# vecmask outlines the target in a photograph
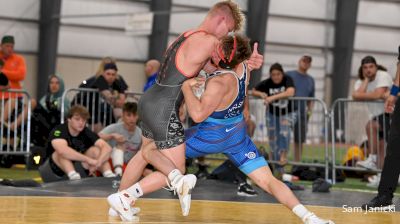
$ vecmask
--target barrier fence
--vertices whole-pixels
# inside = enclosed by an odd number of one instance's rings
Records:
[[[359,171],[364,171],[379,172],[383,166],[386,144],[390,122],[390,116],[384,113],[384,101],[357,101],[346,99],[338,99],[332,104],[331,113],[331,130],[332,148],[331,152],[332,156],[332,172],[333,180],[335,181],[336,170]],[[369,160],[368,166],[360,166],[361,160]]]
[[[279,159],[281,150],[288,150],[287,160],[287,164],[299,166],[304,166],[319,167],[323,168],[325,178],[328,179],[329,163],[329,141],[327,133],[329,129],[329,114],[325,103],[319,99],[302,97],[295,97],[284,100],[278,101],[268,105],[264,105],[264,100],[255,98],[250,98],[250,112],[254,117],[253,122],[256,122],[256,129],[252,140],[261,148],[266,150],[269,155],[269,163],[278,164],[280,163]],[[306,108],[308,104],[312,104],[312,110],[308,114]]]
[[[4,160],[3,155],[23,155],[26,157],[28,157],[30,153],[31,121],[31,97],[25,90],[9,89],[0,91],[1,96],[0,97],[1,112],[0,121],[0,133],[1,137],[0,142],[2,149],[0,150],[0,154]]]

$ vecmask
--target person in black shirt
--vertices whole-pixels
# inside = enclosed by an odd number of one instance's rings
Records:
[[[99,118],[97,112],[95,112],[94,122],[95,126],[95,131],[96,133],[102,129],[106,125],[113,123],[117,120],[122,116],[122,107],[125,102],[126,97],[125,92],[128,88],[126,84],[117,78],[117,72],[118,70],[116,64],[112,63],[108,63],[104,65],[104,70],[103,74],[96,78],[94,82],[91,87],[92,88],[98,89],[101,97],[97,97],[95,105],[101,105],[95,107],[100,108],[100,113],[101,111]],[[100,120],[104,118],[105,116],[106,120]],[[110,114],[112,115],[110,120]]]
[[[80,174],[75,171],[74,164],[77,161],[82,162],[82,166],[91,173],[93,173],[98,170],[102,172],[103,176],[108,177],[115,177],[115,175],[112,171],[108,162],[112,150],[110,146],[95,133],[86,127],[86,122],[89,117],[89,112],[82,106],[76,105],[71,108],[67,117],[67,123],[61,124],[55,127],[50,133],[47,145],[47,153],[51,169],[56,175],[61,177],[66,174],[70,180],[81,179]]]
[[[287,162],[287,153],[289,149],[290,137],[290,125],[293,120],[291,102],[286,99],[289,97],[294,96],[295,88],[293,80],[285,74],[282,67],[278,62],[270,66],[270,78],[267,79],[259,83],[253,90],[252,94],[261,98],[264,100],[264,104],[268,107],[266,114],[266,122],[268,127],[269,141],[270,147],[273,153],[273,160],[279,161],[277,168],[283,174],[283,167]]]
[[[90,92],[83,91],[78,93],[72,101],[72,105],[78,104],[86,107],[91,115],[91,120],[88,124],[93,125],[96,134],[105,126],[114,123],[122,114],[122,106],[125,100],[123,99],[118,100],[118,105],[114,105],[113,101],[113,97],[109,97],[107,96],[114,95],[120,97],[126,96],[123,93],[129,88],[126,82],[120,74],[113,74],[117,72],[116,60],[111,57],[104,57],[99,65],[98,69],[94,75],[82,81],[78,88],[86,88],[99,89],[99,91],[110,89],[109,95],[107,92],[100,93],[102,97],[99,97],[99,93],[94,94]],[[111,70],[106,72],[104,68]],[[116,111],[112,109],[116,107]],[[108,97],[108,100],[104,97]]]

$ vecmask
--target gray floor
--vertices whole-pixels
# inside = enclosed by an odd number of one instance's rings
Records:
[[[85,197],[105,197],[111,193],[116,192],[118,180],[110,178],[86,178],[86,179],[75,181],[66,181],[43,184],[39,187],[22,187],[0,186],[0,196],[62,196]],[[209,200],[228,201],[251,202],[265,202],[274,203],[278,202],[268,194],[264,193],[260,188],[255,188],[259,194],[257,197],[245,197],[237,196],[237,185],[214,180],[199,180],[195,188],[192,193],[192,200]],[[345,205],[350,206],[359,206],[373,198],[375,194],[363,192],[333,190],[329,193],[313,193],[310,188],[303,191],[295,191],[295,193],[302,203],[308,205],[316,205],[338,207]],[[145,196],[148,198],[176,198],[170,193],[165,190],[161,190]],[[399,199],[395,197],[395,204],[399,206]]]

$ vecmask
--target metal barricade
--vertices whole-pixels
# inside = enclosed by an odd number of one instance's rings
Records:
[[[61,117],[61,123],[63,123],[66,115],[64,109],[64,105],[67,103],[71,103],[71,105],[77,105],[75,104],[81,105],[87,108],[89,112],[91,117],[88,123],[92,131],[96,131],[95,129],[95,125],[99,124],[103,127],[109,124],[114,123],[116,119],[114,118],[113,111],[113,107],[106,102],[97,89],[87,88],[72,88],[64,91],[62,96]]]
[[[367,155],[370,153],[368,149],[375,148],[376,154],[376,161],[378,164],[378,168],[383,165],[383,163],[385,152],[385,141],[388,135],[389,117],[384,115],[384,101],[356,101],[349,99],[337,99],[332,105],[331,112],[331,116],[332,162],[332,175],[335,177],[337,169],[353,171],[370,171],[379,172],[379,169],[367,169],[356,165],[357,161],[367,158]]]
[[[328,179],[329,169],[329,142],[327,130],[329,129],[329,115],[326,104],[321,100],[315,98],[301,97],[293,97],[284,100],[273,102],[274,106],[271,110],[265,106],[263,100],[259,99],[250,99],[250,113],[256,116],[256,131],[253,138],[255,143],[260,147],[267,149],[270,154],[270,163],[278,164],[277,155],[273,156],[273,151],[270,147],[277,149],[282,146],[278,142],[279,146],[271,145],[271,141],[286,139],[288,149],[287,163],[292,165],[318,167],[324,168],[325,179]],[[282,125],[286,124],[290,126],[287,133],[291,138],[281,138],[286,132],[282,132]],[[312,114],[302,110],[306,104],[313,104]],[[298,159],[296,160],[295,151],[299,149]],[[277,111],[281,104],[283,109]],[[281,131],[277,132],[278,127]],[[308,130],[303,130],[304,127]],[[302,151],[299,150],[301,146]]]
[[[24,155],[28,157],[30,153],[31,121],[31,97],[27,92],[23,90],[11,89],[1,90],[1,100],[0,133],[1,137],[0,142],[2,148],[0,151],[0,155]],[[6,99],[6,95],[11,96]]]
[[[329,121],[329,114],[325,103],[321,100],[314,98],[293,97],[286,100],[285,101],[291,105],[290,111],[292,111],[288,117],[291,120],[289,125],[290,139],[288,139],[288,164],[294,165],[318,167],[324,168],[325,179],[328,179],[329,169],[329,154],[328,131],[330,122]],[[266,120],[269,112],[267,107],[264,104],[262,99],[250,98],[250,111],[256,124],[256,129],[252,138],[255,144],[260,148],[267,149],[267,153],[272,154],[270,143],[271,138],[277,138],[277,136],[269,136],[269,125]],[[295,128],[295,117],[301,117],[296,107],[303,103],[307,103],[310,102],[314,103],[312,116],[309,117],[309,120],[298,120],[299,123],[304,122],[308,128],[307,134],[304,139],[299,139],[304,141],[304,149],[300,161],[294,161],[294,137],[299,132]],[[222,154],[208,155],[206,159],[226,159],[226,157]],[[279,164],[279,161],[273,159],[273,156],[269,156],[270,160],[268,162],[275,164]]]

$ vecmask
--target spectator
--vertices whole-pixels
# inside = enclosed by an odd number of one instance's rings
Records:
[[[82,92],[78,94],[72,102],[73,104],[77,104],[84,105],[89,111],[92,120],[90,124],[93,125],[93,129],[97,132],[101,130],[103,127],[102,121],[105,125],[110,124],[115,122],[115,118],[109,115],[113,114],[112,109],[108,106],[104,106],[104,104],[100,104],[101,102],[98,96],[87,92]],[[95,83],[98,77],[102,76],[104,72],[104,65],[112,63],[116,65],[116,60],[112,57],[104,57],[101,61],[97,70],[95,74],[87,79],[82,81],[78,88],[96,88]],[[116,85],[121,87],[124,91],[128,89],[128,86],[125,81],[121,75],[117,74],[115,80]],[[106,117],[106,120],[102,120],[100,119]],[[121,116],[121,110],[118,115]]]
[[[92,76],[85,80],[83,80],[79,87],[80,88],[91,88],[94,83],[96,79],[104,73],[104,65],[107,64],[112,63],[117,64],[115,58],[109,56],[102,58],[102,59],[95,74],[95,75]],[[121,75],[117,74],[117,76],[116,80],[121,83],[120,84],[120,85],[125,86],[126,90],[128,87],[126,83],[126,82]]]
[[[103,127],[103,126],[114,122],[121,117],[122,113],[122,107],[125,102],[125,92],[127,87],[117,80],[117,72],[118,70],[116,64],[112,63],[104,64],[104,71],[102,75],[96,78],[95,82],[93,83],[92,88],[98,89],[100,93],[101,97],[97,98],[95,105],[100,105],[100,116],[97,120],[95,116],[95,127],[94,129],[96,133],[100,131]],[[98,120],[105,116],[109,117],[109,114],[112,114],[111,120],[108,118],[106,121]]]
[[[127,164],[132,157],[139,151],[142,143],[142,139],[141,138],[142,132],[140,128],[135,125],[138,119],[137,110],[137,104],[133,102],[126,102],[123,107],[122,122],[115,123],[108,126],[103,129],[99,134],[101,138],[109,143],[113,148],[111,156],[114,168],[114,171],[117,175],[122,176],[122,167],[124,163]],[[152,172],[149,170],[145,170],[145,174]]]
[[[32,141],[35,145],[44,146],[44,144],[47,140],[47,135],[41,136],[41,133],[48,133],[57,125],[61,123],[61,117],[62,97],[64,90],[64,82],[62,78],[55,75],[51,75],[48,80],[48,84],[47,91],[46,95],[41,98],[38,105],[33,112],[34,115],[31,120],[32,124],[31,126],[34,134],[32,136]],[[65,99],[64,106],[64,114],[67,114],[70,106],[68,99]]]
[[[46,95],[41,98],[39,102],[39,103],[47,112],[52,113],[52,115],[60,114],[61,112],[62,100],[62,96],[64,92],[64,82],[62,78],[58,76],[54,75],[51,75],[48,80],[48,87]],[[68,102],[64,102],[64,113],[67,114],[70,107],[68,100],[69,99],[64,99]],[[49,122],[52,124],[59,124],[62,118],[58,117],[60,119]]]
[[[268,127],[269,142],[273,155],[273,160],[280,161],[276,168],[280,172],[281,176],[284,172],[283,166],[287,164],[287,153],[289,149],[290,137],[290,128],[293,118],[291,102],[286,99],[289,97],[294,96],[295,92],[294,84],[292,78],[284,74],[284,71],[282,67],[278,62],[270,66],[270,78],[267,79],[259,83],[253,90],[253,95],[261,98],[264,100],[264,104],[268,107],[266,114],[266,123]]]
[[[380,100],[384,100],[393,82],[391,76],[386,72],[382,66],[379,66],[382,69],[378,69],[378,66],[374,57],[370,56],[365,56],[361,62],[361,73],[359,73],[359,78],[354,85],[354,89],[352,96],[354,100],[369,101]],[[390,118],[388,114],[385,114],[382,106],[376,103],[368,103],[368,107],[371,119],[367,124],[365,129],[367,134],[369,155],[367,159],[363,161],[358,161],[355,165],[369,169],[383,168],[384,152],[384,137],[388,135]],[[377,154],[379,155],[377,159]]]
[[[15,41],[13,36],[6,35],[2,37],[0,48],[0,59],[4,64],[1,68],[1,72],[6,76],[9,81],[9,88],[14,89],[22,89],[22,86],[20,82],[24,80],[26,75],[26,67],[24,58],[20,55],[15,53],[14,50]],[[28,112],[27,105],[22,103],[23,94],[11,94],[7,92],[0,92],[0,98],[6,100],[11,99],[11,101],[6,104],[4,109],[2,112],[3,119],[6,125],[8,125],[11,130],[16,130],[27,117]],[[19,112],[17,118],[12,117],[14,113],[9,114],[10,110],[12,113],[15,109]],[[36,102],[33,98],[31,101],[31,106],[33,109],[36,105]],[[18,100],[16,105],[15,100]]]
[[[398,100],[399,87],[400,83],[400,45],[398,51],[398,58],[396,75],[394,83],[391,88],[390,95],[386,98],[385,103],[385,111],[389,113],[393,113],[392,120],[392,125],[390,132],[386,149],[387,151],[381,176],[378,181],[379,183],[378,189],[378,193],[372,200],[367,203],[362,205],[363,209],[369,211],[373,209],[380,209],[382,212],[382,209],[391,209],[396,210],[392,200],[397,186],[400,182],[399,178],[400,168],[400,152],[399,148],[400,130],[399,131],[400,123],[399,119],[400,117],[400,100]]]
[[[303,55],[299,60],[297,70],[289,71],[285,74],[293,79],[294,85],[296,89],[295,93],[295,97],[315,97],[315,82],[313,78],[307,72],[311,66],[312,61],[312,57],[308,55]],[[306,138],[308,121],[311,115],[313,107],[313,101],[302,102],[296,101],[294,103],[294,108],[296,111],[296,121],[294,127],[294,159],[296,162],[300,161],[303,149],[303,144]]]
[[[147,78],[147,80],[144,86],[143,91],[144,92],[154,84],[156,83],[156,78],[161,65],[159,61],[154,59],[150,59],[152,60],[147,61],[145,65],[145,74]]]
[[[7,77],[4,73],[0,72],[0,90],[4,90],[9,88],[10,87],[9,85],[9,81]],[[0,70],[1,70],[4,64],[4,63],[1,59],[0,61]]]
[[[50,166],[53,173],[60,177],[64,176],[66,174],[70,180],[82,179],[80,175],[74,168],[74,162],[82,162],[82,166],[92,174],[94,174],[97,170],[101,171],[104,177],[115,177],[115,174],[111,170],[110,164],[108,162],[111,152],[111,147],[103,140],[99,138],[97,134],[93,132],[86,127],[86,122],[89,117],[88,111],[83,106],[77,105],[71,107],[68,114],[66,123],[56,126],[50,133],[47,148],[47,153]]]
[[[0,71],[5,74],[9,81],[10,87],[12,89],[23,89],[20,82],[24,80],[26,75],[26,67],[24,58],[20,55],[15,53],[14,50],[15,41],[13,36],[3,36],[1,42],[0,61],[1,59],[4,63]],[[7,99],[10,97],[8,93],[4,93],[4,99],[5,98]],[[2,97],[3,93],[0,93]],[[10,96],[13,97],[15,96]]]

